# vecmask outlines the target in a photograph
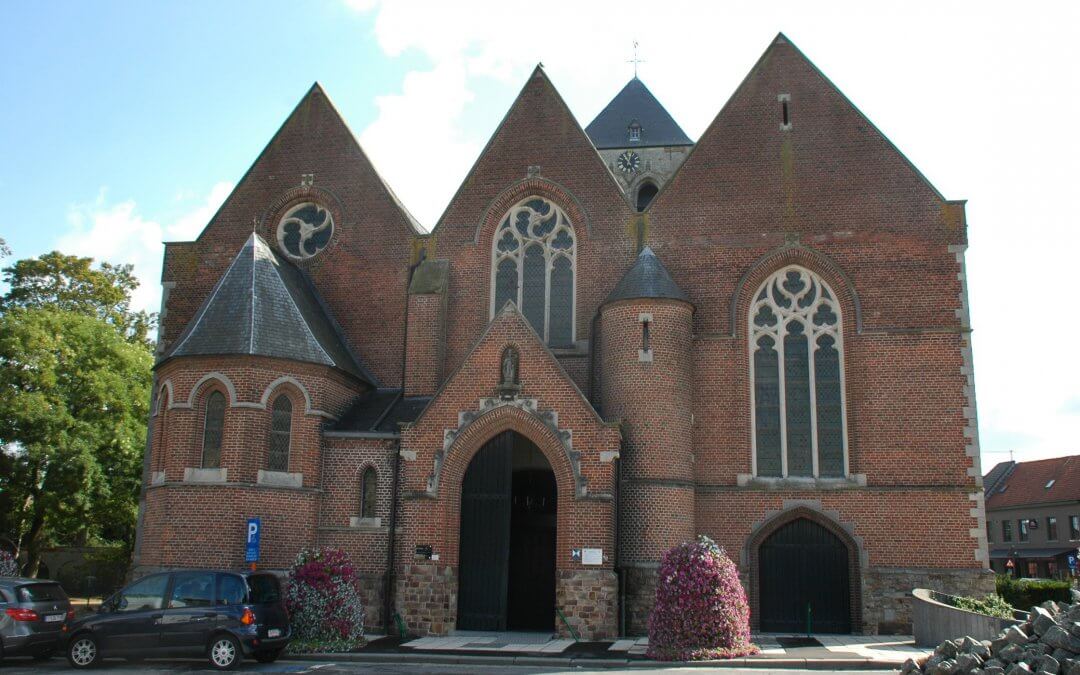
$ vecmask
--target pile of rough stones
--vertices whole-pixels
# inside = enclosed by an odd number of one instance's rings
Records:
[[[911,659],[905,662],[901,670],[902,675],[922,673],[926,675],[1024,675],[1034,673],[1040,675],[1080,675],[1080,601],[1072,605],[1049,601],[1031,609],[1028,622],[1010,627],[996,639],[979,641],[967,636],[958,641],[949,640],[938,646],[933,654],[922,665]]]

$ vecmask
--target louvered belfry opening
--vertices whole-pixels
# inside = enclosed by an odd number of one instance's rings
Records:
[[[506,431],[493,438],[474,456],[464,476],[462,485],[457,628],[465,630],[525,630],[548,631],[554,629],[555,563],[557,496],[555,475],[545,457],[531,441],[513,431]]]

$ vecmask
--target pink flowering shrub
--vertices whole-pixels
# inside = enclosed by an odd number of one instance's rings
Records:
[[[20,569],[18,564],[12,554],[4,550],[0,549],[0,577],[18,577],[20,574]]]
[[[745,592],[739,580],[736,566],[711,539],[700,535],[697,542],[681,544],[664,553],[658,573],[654,608],[648,620],[649,644],[648,657],[659,660],[695,660],[739,657],[759,652],[758,648],[750,642],[749,608]]]
[[[295,641],[290,646],[290,651],[347,651],[363,643],[364,610],[358,587],[358,575],[347,555],[341,550],[328,548],[302,549],[289,573],[286,600]]]

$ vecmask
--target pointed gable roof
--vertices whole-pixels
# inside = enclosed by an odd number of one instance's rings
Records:
[[[643,147],[694,145],[691,140],[641,80],[634,76],[584,130],[598,149],[627,147],[631,145]],[[641,140],[635,143],[628,140],[627,130],[632,121],[637,121],[641,126]]]
[[[606,300],[605,304],[619,300],[634,299],[672,299],[691,302],[671,277],[667,270],[651,248],[646,246],[639,255],[633,266],[627,271]]]
[[[998,509],[1047,503],[1080,501],[1080,457],[1075,455],[1034,461],[1002,463],[994,467],[984,480],[986,509]],[[989,483],[987,479],[993,479],[993,484]],[[999,471],[1004,463],[1004,469]]]
[[[197,312],[194,319],[164,358],[205,355],[246,355],[282,358],[334,367],[370,383],[375,381],[353,355],[311,284],[300,270],[282,258],[257,234],[252,233],[225,273]]]

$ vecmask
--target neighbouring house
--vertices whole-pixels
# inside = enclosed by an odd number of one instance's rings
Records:
[[[378,173],[320,85],[312,86],[195,241],[166,244],[159,346],[135,563],[138,573],[178,567],[244,567],[247,520],[261,518],[260,567],[283,570],[304,546],[334,546],[346,550],[362,572],[369,621],[389,623],[396,614],[414,634],[444,634],[456,629],[561,631],[590,639],[646,632],[659,559],[668,548],[704,533],[719,543],[740,567],[757,631],[803,631],[851,633],[909,632],[914,586],[967,596],[992,590],[986,546],[965,267],[965,202],[947,199],[788,39],[779,34],[696,143],[636,77],[586,128],[581,126],[542,68],[537,66],[430,233],[419,226]],[[416,171],[445,171],[442,158],[432,155]]]
[[[1016,577],[1063,578],[1074,576],[1080,541],[1080,455],[1025,462],[1008,461],[997,464],[984,478],[987,535],[992,569],[999,573],[1009,573]]]

